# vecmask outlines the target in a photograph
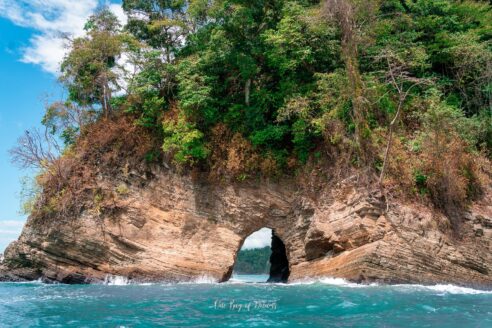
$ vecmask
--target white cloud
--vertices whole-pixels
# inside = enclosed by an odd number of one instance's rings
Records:
[[[106,3],[96,0],[0,0],[0,15],[10,20],[16,25],[34,29],[36,32],[30,40],[30,45],[24,49],[21,61],[41,66],[46,71],[54,74],[58,74],[59,66],[67,50],[64,35],[69,35],[73,37],[78,37],[84,34],[83,28],[87,19],[100,5]],[[126,23],[126,17],[120,5],[114,4],[109,4],[108,7],[112,10],[122,23]]]
[[[22,229],[22,226],[23,228],[25,222],[24,221],[14,220],[0,220],[0,228],[7,228],[5,227],[12,228],[17,228]]]
[[[50,35],[36,35],[30,39],[31,44],[28,48],[24,49],[22,60],[22,62],[39,65],[46,71],[54,74],[58,73],[61,62],[66,52],[66,46],[65,41],[61,38]]]
[[[271,246],[272,232],[272,230],[268,228],[264,228],[260,230],[255,232],[248,237],[245,241],[243,245],[242,249],[249,249],[262,248],[267,246]]]
[[[128,20],[128,18],[126,14],[125,14],[121,5],[119,4],[111,4],[108,6],[111,11],[115,14],[119,21],[122,25],[126,25]]]
[[[7,236],[9,237],[13,235],[14,236],[18,236],[21,232],[25,222],[21,221],[13,220],[7,220],[1,221],[0,219],[0,236],[4,237]]]

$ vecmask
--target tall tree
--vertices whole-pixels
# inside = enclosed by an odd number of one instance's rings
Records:
[[[360,155],[363,161],[367,162],[367,158],[370,153],[368,136],[369,128],[367,121],[367,107],[364,96],[364,87],[359,66],[359,46],[363,41],[370,23],[374,18],[379,6],[379,1],[349,0],[326,0],[324,4],[324,11],[328,18],[339,25],[341,33],[341,41],[343,58],[345,62],[346,70],[352,95],[353,116],[355,124],[355,135],[358,147],[360,147]]]
[[[174,60],[176,51],[183,45],[191,28],[187,13],[187,9],[190,5],[189,1],[183,0],[123,0],[123,9],[128,14],[129,18],[128,24],[126,28],[139,39],[144,41],[153,48],[162,50],[166,62],[170,63]]]
[[[61,67],[61,81],[65,84],[69,91],[69,100],[73,101],[83,107],[90,107],[96,105],[100,106],[104,115],[108,116],[112,111],[111,102],[112,94],[120,89],[118,81],[118,75],[114,70],[117,65],[117,59],[121,56],[123,49],[123,39],[119,33],[120,29],[120,25],[115,15],[107,9],[102,9],[90,18],[85,27],[87,32],[85,36],[72,40],[70,47],[70,51],[63,61]]]

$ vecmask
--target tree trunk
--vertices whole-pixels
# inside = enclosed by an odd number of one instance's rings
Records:
[[[400,96],[397,113],[396,113],[394,118],[390,124],[389,129],[389,133],[387,145],[385,152],[383,163],[379,179],[379,184],[383,183],[384,176],[387,166],[391,149],[393,136],[394,128],[397,122],[400,115],[404,100],[406,99],[401,96]]]
[[[251,85],[252,81],[250,77],[246,82],[245,85],[245,102],[246,106],[250,106],[250,95]]]

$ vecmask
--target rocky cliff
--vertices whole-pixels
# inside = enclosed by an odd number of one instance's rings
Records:
[[[212,277],[218,281],[225,281],[230,277],[236,255],[247,236],[263,227],[270,227],[285,246],[291,280],[320,276],[340,277],[359,282],[416,283],[451,283],[486,287],[492,285],[492,199],[489,193],[462,215],[459,237],[453,232],[447,218],[423,206],[395,201],[387,203],[378,191],[359,187],[351,179],[335,184],[327,184],[315,193],[307,193],[293,178],[274,182],[258,182],[214,184],[177,173],[160,165],[145,177],[129,172],[124,182],[102,177],[99,183],[109,189],[125,184],[125,192],[113,200],[114,210],[109,213],[86,209],[76,216],[59,221],[48,221],[33,217],[29,219],[19,239],[7,248],[0,278],[4,280],[37,279],[75,283],[103,281],[107,275],[118,275],[141,281],[188,281],[203,276]]]
[[[6,249],[4,262],[0,264],[0,280],[28,280],[39,279],[69,283],[85,283],[103,281],[110,275],[124,276],[136,281],[188,281],[205,276],[224,282],[230,277],[236,256],[244,241],[250,234],[264,227],[274,229],[271,280],[294,280],[322,276],[338,277],[360,282],[413,283],[450,283],[492,288],[492,192],[486,187],[480,199],[463,211],[454,213],[453,220],[421,202],[407,201],[396,195],[392,197],[360,172],[349,174],[344,178],[330,174],[330,165],[319,165],[293,176],[267,180],[251,178],[242,182],[232,179],[212,179],[204,172],[179,172],[163,159],[151,164],[142,159],[149,150],[156,149],[151,137],[140,130],[129,120],[122,119],[115,124],[95,127],[89,138],[82,138],[72,152],[60,159],[64,179],[45,178],[43,193],[38,200],[38,210],[29,218],[20,238]]]

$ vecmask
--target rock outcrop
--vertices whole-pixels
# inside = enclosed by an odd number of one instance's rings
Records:
[[[4,263],[0,270],[0,280],[39,279],[69,283],[82,283],[102,281],[109,275],[124,276],[136,281],[185,281],[207,276],[223,282],[230,277],[237,253],[246,237],[264,227],[270,227],[285,245],[290,274],[289,281],[320,276],[338,277],[360,282],[415,283],[429,284],[448,283],[492,288],[492,196],[487,194],[460,218],[459,234],[454,232],[446,217],[422,205],[409,204],[394,200],[388,204],[380,192],[361,187],[351,180],[339,183],[327,183],[315,192],[306,192],[295,179],[286,179],[275,182],[211,183],[160,166],[153,169],[149,177],[129,174],[130,178],[101,177],[99,183],[106,188],[115,190],[124,183],[110,213],[104,213],[95,208],[86,208],[75,216],[58,221],[42,220],[33,216],[29,219],[19,239],[6,249]]]

